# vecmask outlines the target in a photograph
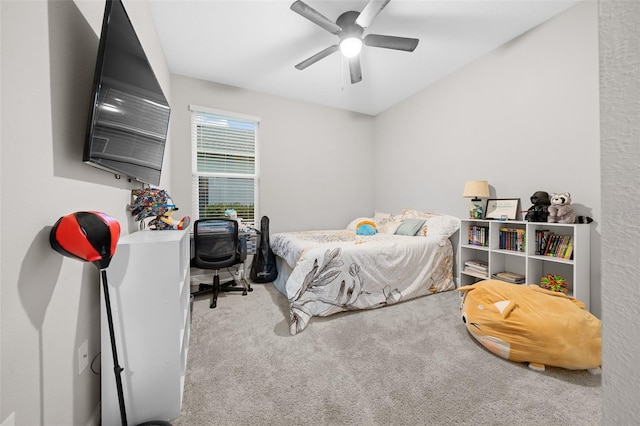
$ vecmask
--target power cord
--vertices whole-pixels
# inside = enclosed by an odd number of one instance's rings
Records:
[[[97,359],[101,356],[101,352],[99,352],[92,360],[90,364],[91,371],[95,374],[97,375],[101,375],[101,373],[99,369],[97,372],[95,368],[94,370],[94,364]]]

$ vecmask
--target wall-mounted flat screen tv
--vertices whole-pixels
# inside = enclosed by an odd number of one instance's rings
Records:
[[[92,102],[87,129],[83,159],[85,163],[114,173],[117,177],[124,176],[131,179],[157,186],[160,181],[170,113],[170,108],[121,0],[107,0],[104,15],[93,85]]]

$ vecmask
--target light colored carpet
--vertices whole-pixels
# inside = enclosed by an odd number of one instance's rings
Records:
[[[247,297],[234,292],[220,294],[217,309],[209,309],[209,299],[203,295],[194,301],[191,336],[182,412],[173,425],[448,425],[601,425],[601,376],[549,367],[542,373],[531,370],[524,364],[509,362],[490,353],[472,339],[460,319],[458,293],[454,291],[432,295],[375,310],[345,313],[325,318],[313,318],[306,329],[295,337],[288,334],[287,300],[270,284],[256,284]]]

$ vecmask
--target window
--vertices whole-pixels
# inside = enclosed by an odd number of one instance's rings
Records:
[[[257,118],[215,111],[200,107],[190,106],[192,117],[191,133],[192,147],[192,184],[193,214],[196,218],[213,217],[223,217],[227,209],[234,209],[244,224],[254,226],[257,221],[258,171],[256,159],[257,145],[257,134],[259,123]]]

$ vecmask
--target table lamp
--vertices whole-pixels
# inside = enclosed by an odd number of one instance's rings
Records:
[[[469,206],[469,219],[481,219],[483,216],[483,208],[480,197],[485,198],[490,197],[488,181],[484,180],[478,181],[466,181],[463,192],[463,197],[467,198],[471,198]]]

